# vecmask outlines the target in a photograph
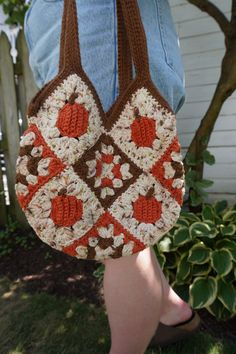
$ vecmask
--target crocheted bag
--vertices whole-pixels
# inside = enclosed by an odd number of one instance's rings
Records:
[[[181,151],[176,129],[176,118],[168,104],[156,88],[150,76],[146,38],[138,6],[136,0],[117,0],[118,28],[119,32],[118,43],[119,52],[118,59],[120,91],[118,98],[106,113],[95,89],[82,67],[80,54],[77,18],[77,8],[75,0],[64,0],[60,45],[59,73],[40,89],[29,104],[27,112],[28,127],[23,134],[20,144],[16,167],[16,178],[15,189],[18,200],[31,226],[41,240],[53,248],[77,258],[93,260],[100,260],[131,255],[157,242],[176,222],[179,216],[185,191],[184,172]],[[136,76],[132,78],[132,59],[134,64]]]

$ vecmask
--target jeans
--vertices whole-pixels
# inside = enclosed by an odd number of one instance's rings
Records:
[[[94,85],[105,111],[109,109],[119,93],[117,56],[116,0],[76,0],[77,4],[78,25],[81,55],[81,59],[84,70]],[[171,14],[168,0],[137,0],[146,35],[147,41],[150,71],[151,77],[154,83],[176,114],[185,101],[184,73],[178,38]],[[59,53],[61,22],[63,9],[63,0],[32,0],[31,5],[26,13],[24,21],[24,32],[29,52],[29,62],[36,84],[40,88],[50,80],[58,73],[59,61]]]

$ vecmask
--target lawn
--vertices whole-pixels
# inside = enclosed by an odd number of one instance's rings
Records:
[[[108,321],[106,313],[103,308],[85,302],[75,297],[70,298],[46,293],[32,293],[26,292],[21,280],[10,281],[6,276],[0,279],[0,354],[102,354],[109,354],[110,340]],[[231,341],[221,340],[199,330],[196,334],[184,342],[171,345],[167,348],[148,349],[145,354],[163,353],[164,354],[228,354],[236,353],[235,345]]]

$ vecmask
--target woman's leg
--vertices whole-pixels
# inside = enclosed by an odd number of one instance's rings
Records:
[[[108,259],[104,261],[105,266],[104,281],[103,279],[105,301],[111,333],[111,349],[109,354],[143,354],[147,347],[158,326],[161,308],[163,301],[162,295],[163,293],[161,277],[157,265],[157,259],[152,248],[149,247],[135,254],[117,259]]]
[[[169,325],[181,322],[187,319],[191,316],[191,309],[189,305],[178,296],[170,286],[167,281],[155,255],[154,248],[150,247],[136,254],[118,259],[109,259],[102,262],[105,264],[104,283],[104,293],[105,301],[111,333],[111,350],[109,354],[144,353],[145,350],[160,321],[165,324]]]
[[[161,322],[167,325],[171,325],[179,323],[186,320],[191,317],[192,311],[190,305],[180,298],[177,294],[168,283],[166,278],[157,260],[157,265],[162,282],[163,294],[163,298],[160,317],[160,322]]]

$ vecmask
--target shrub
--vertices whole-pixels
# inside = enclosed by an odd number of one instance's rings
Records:
[[[35,242],[35,238],[34,233],[30,231],[29,231],[26,235],[24,230],[24,232],[20,230],[20,224],[16,221],[14,221],[9,215],[8,217],[8,221],[5,227],[1,229],[0,230],[0,257],[11,254],[12,251],[17,247],[21,247],[25,249],[30,249],[34,243]]]
[[[207,203],[204,204],[201,212],[195,214],[190,212],[182,211],[179,219],[175,226],[153,247],[155,251],[160,264],[170,284],[177,293],[195,309],[205,308],[214,316],[219,320],[225,320],[233,317],[236,313],[236,204],[232,208],[228,207],[227,201],[223,200],[212,205]]]

